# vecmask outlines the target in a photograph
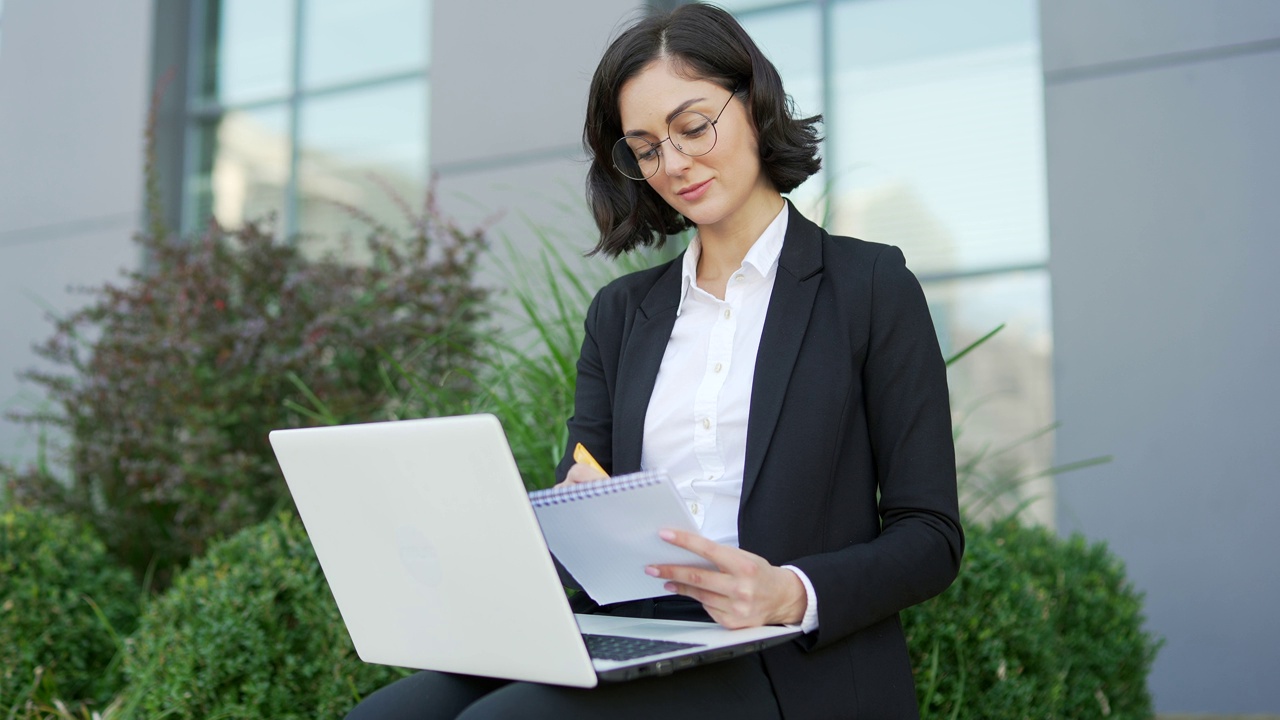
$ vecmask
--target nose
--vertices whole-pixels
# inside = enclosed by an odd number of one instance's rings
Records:
[[[683,175],[688,169],[692,163],[693,158],[676,149],[674,145],[675,141],[669,138],[667,142],[671,147],[662,155],[662,168],[664,172],[670,176],[677,177]]]

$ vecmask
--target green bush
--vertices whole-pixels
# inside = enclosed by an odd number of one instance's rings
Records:
[[[126,654],[127,695],[142,717],[211,718],[301,718],[340,717],[364,695],[405,674],[401,670],[364,663],[357,657],[303,527],[292,515],[283,513],[217,544],[178,575],[172,587],[148,606]]]
[[[943,594],[902,614],[911,652],[922,716],[928,718],[1150,718],[1153,705],[1145,682],[1159,643],[1142,629],[1141,596],[1126,580],[1122,563],[1101,544],[1088,545],[1079,535],[1064,541],[1043,528],[1025,528],[1010,520],[988,526],[966,525],[966,553],[958,580]]]
[[[117,654],[118,638],[134,630],[142,594],[128,571],[111,563],[102,544],[87,527],[44,511],[13,506],[0,511],[0,714],[31,701],[45,704],[56,698],[73,705],[82,702],[103,703],[123,685]]]
[[[138,236],[146,267],[125,274],[124,282],[94,289],[90,306],[56,321],[54,335],[35,350],[56,369],[25,373],[51,399],[51,410],[18,416],[70,440],[63,458],[68,478],[60,481],[41,469],[24,470],[11,484],[16,497],[85,519],[95,527],[110,549],[138,573],[155,562],[159,587],[166,585],[169,569],[202,552],[208,540],[261,521],[289,500],[266,438],[270,429],[391,418],[398,415],[396,404],[408,391],[407,368],[432,391],[430,398],[473,392],[466,370],[475,340],[472,328],[482,317],[485,291],[472,282],[484,236],[447,224],[429,204],[406,239],[375,227],[360,258],[311,257],[304,244],[277,242],[268,226],[251,222],[235,232],[213,227],[200,239],[182,243],[154,233]]]

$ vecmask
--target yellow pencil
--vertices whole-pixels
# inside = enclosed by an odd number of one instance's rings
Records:
[[[587,449],[581,443],[577,443],[574,449],[573,456],[574,460],[579,463],[585,464],[597,470],[607,478],[609,475],[599,464]]]

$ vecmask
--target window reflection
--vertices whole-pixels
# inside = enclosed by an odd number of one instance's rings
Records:
[[[984,457],[964,490],[972,504],[991,486],[1049,468],[1052,458],[1052,435],[1019,441],[1049,428],[1053,418],[1047,228],[1044,185],[1042,83],[1034,0],[853,0],[801,1],[729,0],[723,6],[732,11],[777,67],[802,112],[825,114],[824,177],[792,194],[797,203],[835,232],[902,247],[910,267],[922,278],[944,352],[949,357],[1004,322],[1005,329],[949,370],[960,460]],[[995,511],[1012,509],[1031,499],[1027,519],[1053,524],[1052,479],[1023,482]],[[817,202],[824,184],[831,189],[828,203]],[[830,104],[821,107],[825,83]]]
[[[250,219],[262,219],[272,214],[278,219],[283,209],[290,164],[290,150],[287,107],[280,105],[252,110],[229,111],[217,120],[205,122],[199,130],[199,165],[195,176],[188,180],[190,211],[203,218],[213,217],[225,227],[237,227]]]
[[[369,77],[415,71],[426,66],[429,56],[429,34],[427,5],[421,0],[307,0],[304,16],[304,37],[302,71],[302,85],[308,89],[361,80]]]
[[[948,369],[958,459],[961,465],[982,454],[979,475],[971,479],[965,491],[973,499],[1000,482],[1027,477],[1051,467],[1053,446],[1050,434],[1023,441],[1053,424],[1052,393],[1052,343],[1048,273],[1041,269],[926,284],[925,289],[945,356],[949,358],[1001,324],[1006,326],[988,341]],[[1040,523],[1053,524],[1053,488],[1051,479],[1039,478],[1022,483],[991,510],[1013,510],[1019,500],[1029,502],[1028,517]]]
[[[425,81],[418,80],[317,98],[304,102],[300,108],[299,229],[303,233],[333,237],[346,233],[364,234],[369,225],[358,221],[343,206],[359,208],[393,229],[406,230],[409,222],[397,204],[397,197],[416,209],[420,205],[426,189],[427,96]]]
[[[782,78],[784,87],[791,96],[799,116],[806,117],[823,113],[821,25],[821,14],[817,5],[802,5],[752,13],[741,17],[741,23],[764,53],[774,64]],[[810,217],[818,217],[824,199],[827,174],[825,168],[788,195],[792,201]]]
[[[425,0],[207,0],[195,35],[201,40],[202,66],[188,104],[194,144],[188,156],[183,222],[185,231],[197,230],[211,217],[230,227],[274,212],[281,237],[303,232],[333,238],[358,228],[340,204],[351,206],[393,229],[407,226],[396,196],[418,205],[425,191],[427,167],[427,79],[431,2]]]
[[[203,99],[227,104],[234,104],[281,96],[289,91],[290,79],[291,42],[294,19],[294,0],[210,0],[206,7],[203,76],[201,86]]]
[[[830,169],[836,186],[834,224],[835,231],[902,246],[917,273],[933,274],[1045,262],[1048,251],[1044,184],[1041,74],[1030,4],[1022,0],[955,3],[951,0],[884,0],[838,4],[834,13],[834,103],[827,140],[840,167]]]

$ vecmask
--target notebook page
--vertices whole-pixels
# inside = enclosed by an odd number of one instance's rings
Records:
[[[604,480],[531,493],[530,498],[550,550],[596,602],[605,604],[668,595],[663,580],[645,575],[644,568],[651,564],[678,564],[709,568],[714,566],[696,554],[669,544],[658,537],[658,529],[669,528],[698,533],[698,529],[669,477],[663,472],[647,471]]]

